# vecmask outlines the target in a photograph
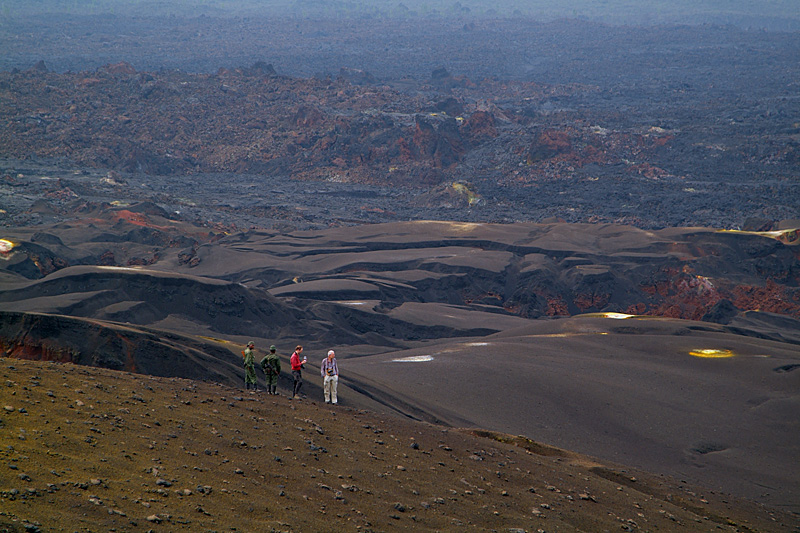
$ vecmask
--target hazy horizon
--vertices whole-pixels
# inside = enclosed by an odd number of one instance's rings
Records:
[[[295,0],[175,0],[168,2],[156,0],[0,0],[0,27],[11,24],[15,18],[51,14],[86,15],[108,15],[146,17],[174,16],[179,17],[227,17],[280,16],[336,18],[451,18],[455,20],[489,18],[528,18],[540,21],[563,19],[577,19],[615,25],[648,26],[666,24],[709,24],[732,25],[743,28],[788,31],[800,31],[800,14],[795,0],[774,0],[755,3],[748,0],[710,0],[700,1],[678,0],[606,0],[599,2],[583,0],[566,0],[556,6],[544,0],[499,0],[492,2],[480,0],[313,0],[302,2]]]

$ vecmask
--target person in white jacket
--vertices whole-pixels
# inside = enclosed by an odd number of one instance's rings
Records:
[[[338,382],[338,375],[339,373],[334,350],[329,350],[327,357],[322,360],[321,367],[321,374],[323,378],[323,386],[325,403],[337,404],[338,402],[337,394]]]

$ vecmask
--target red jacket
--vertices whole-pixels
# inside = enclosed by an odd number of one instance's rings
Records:
[[[300,359],[299,354],[295,351],[290,358],[291,369],[294,370],[299,370],[303,369],[302,363]]]

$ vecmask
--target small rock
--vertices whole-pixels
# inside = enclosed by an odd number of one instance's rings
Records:
[[[396,502],[394,506],[395,509],[400,512],[405,512],[406,510],[406,506],[399,502]]]
[[[157,485],[165,487],[169,487],[173,484],[165,479],[159,478],[156,482]]]
[[[148,521],[156,523],[161,523],[162,519],[157,515],[153,514],[154,515],[150,515],[145,519]]]

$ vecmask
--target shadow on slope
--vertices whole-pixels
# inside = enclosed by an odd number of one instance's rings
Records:
[[[241,359],[228,348],[213,342],[206,342],[172,333],[128,325],[55,315],[7,312],[0,312],[0,346],[5,357],[77,364],[157,376],[180,377],[201,380],[209,380],[232,385],[241,384]]]

